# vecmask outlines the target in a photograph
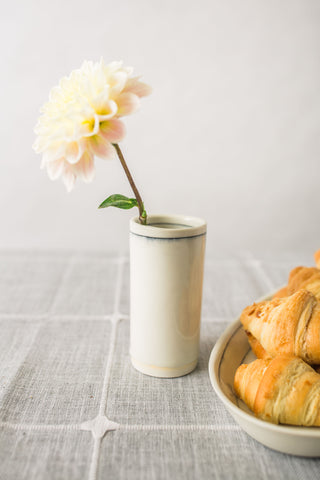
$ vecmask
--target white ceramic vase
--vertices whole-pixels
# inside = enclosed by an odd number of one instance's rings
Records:
[[[178,377],[191,372],[197,365],[199,350],[199,344],[206,229],[206,222],[202,219],[178,215],[149,215],[146,225],[141,225],[137,217],[131,219],[130,228],[130,353],[133,366],[142,373],[158,377]]]

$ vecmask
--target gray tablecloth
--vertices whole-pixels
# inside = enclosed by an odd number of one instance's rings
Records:
[[[295,457],[278,453],[259,444],[242,431],[225,409],[211,387],[207,366],[210,353],[217,339],[245,306],[285,282],[290,269],[299,263],[312,264],[312,255],[286,254],[276,259],[271,255],[261,259],[245,253],[223,259],[206,257],[200,361],[194,373],[178,379],[159,379],[145,376],[132,369],[129,358],[129,267],[127,258],[103,254],[36,252],[0,252],[0,480],[41,479],[183,479],[273,479],[319,479],[320,460]]]

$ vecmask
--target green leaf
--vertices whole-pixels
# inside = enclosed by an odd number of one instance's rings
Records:
[[[138,203],[136,199],[134,198],[129,198],[123,195],[119,194],[114,194],[110,196],[105,200],[104,200],[98,208],[104,208],[112,206],[115,207],[123,209],[130,209],[134,207],[138,207]]]

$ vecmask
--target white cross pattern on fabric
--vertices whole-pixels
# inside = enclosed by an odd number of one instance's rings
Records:
[[[117,430],[119,428],[119,424],[110,420],[104,415],[99,415],[92,420],[84,422],[79,426],[81,430],[91,431],[94,438],[98,439],[104,436],[106,432],[111,431]]]

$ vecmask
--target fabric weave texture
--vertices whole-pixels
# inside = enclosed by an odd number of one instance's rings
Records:
[[[227,258],[206,258],[199,365],[191,374],[175,379],[160,379],[142,375],[131,366],[129,356],[129,258],[104,253],[15,251],[1,251],[0,258],[0,479],[7,480],[147,479],[245,479],[312,480],[317,477],[320,466],[320,459],[308,459],[286,455],[267,449],[243,432],[226,410],[211,387],[208,372],[208,361],[213,346],[225,329],[239,314],[244,307],[285,283],[290,269],[300,263],[310,264],[310,257],[294,253],[275,258],[271,255],[257,258],[247,252]]]

